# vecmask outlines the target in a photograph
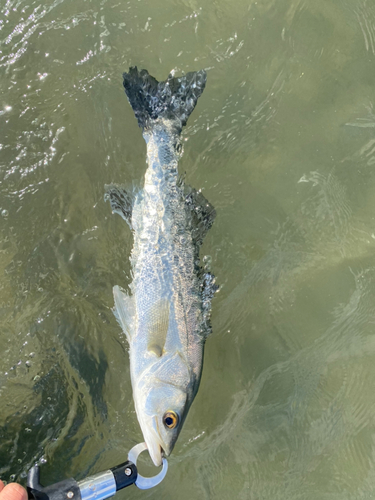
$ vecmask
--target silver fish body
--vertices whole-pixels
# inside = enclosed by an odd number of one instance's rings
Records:
[[[189,73],[185,77],[171,78],[159,83],[144,70],[140,72],[133,67],[124,76],[125,91],[137,117],[147,144],[148,165],[143,188],[135,196],[118,186],[110,185],[107,193],[113,212],[119,213],[128,223],[133,232],[134,242],[131,258],[133,280],[129,287],[131,294],[127,293],[118,286],[114,287],[115,313],[129,343],[130,368],[134,402],[138,419],[154,465],[161,465],[162,457],[171,453],[189,409],[198,389],[201,376],[205,340],[210,330],[211,299],[217,287],[211,274],[203,271],[199,265],[199,248],[206,233],[214,221],[215,211],[202,194],[187,186],[179,179],[177,169],[180,144],[180,133],[204,88],[206,80],[205,72]]]

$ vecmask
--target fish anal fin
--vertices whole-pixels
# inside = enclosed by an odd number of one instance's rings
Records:
[[[155,302],[150,311],[149,315],[147,349],[158,357],[162,357],[163,353],[169,326],[170,308],[170,303],[168,299],[161,299]]]
[[[189,186],[184,185],[185,204],[190,213],[191,219],[191,229],[193,241],[199,246],[201,245],[208,231],[212,226],[216,216],[216,212],[214,208],[207,200],[202,193]]]
[[[127,223],[132,230],[132,222],[131,224],[133,206],[134,202],[134,197],[133,193],[127,190],[126,191],[124,187],[114,184],[104,186],[106,187],[105,201],[109,200],[111,206],[112,212],[120,215]]]
[[[118,286],[114,286],[113,291],[115,306],[113,310],[115,316],[117,320],[123,331],[126,335],[129,343],[131,342],[131,334],[134,317],[134,299],[125,292]]]

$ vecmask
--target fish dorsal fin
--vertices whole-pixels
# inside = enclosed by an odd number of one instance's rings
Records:
[[[132,222],[131,224],[133,206],[134,202],[134,197],[133,193],[124,189],[124,187],[113,184],[104,186],[106,187],[105,201],[109,200],[111,206],[112,212],[119,214],[126,222],[132,230]]]
[[[116,318],[123,331],[126,334],[129,345],[131,341],[131,333],[134,320],[135,313],[134,306],[134,299],[125,292],[118,286],[114,286],[113,291],[115,306],[113,310]]]
[[[209,203],[202,193],[187,185],[184,185],[185,204],[190,214],[191,220],[191,229],[193,241],[199,246],[201,245],[206,234],[213,224],[216,214],[214,207]]]
[[[149,320],[147,346],[147,351],[154,353],[157,357],[161,357],[163,354],[169,325],[170,307],[170,303],[168,299],[161,299],[155,302],[150,311]]]
[[[201,279],[201,289],[202,307],[203,327],[202,331],[204,340],[210,334],[212,330],[211,323],[211,302],[214,295],[219,289],[219,286],[215,282],[215,276],[209,272],[203,272]]]

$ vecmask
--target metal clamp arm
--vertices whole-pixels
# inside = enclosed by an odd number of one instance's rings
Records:
[[[135,483],[137,476],[137,469],[134,463],[127,461],[111,469],[86,478],[78,482],[73,477],[44,488],[40,483],[40,471],[39,466],[35,466],[30,469],[27,482],[27,488],[29,499],[36,500],[103,500],[112,496],[119,490]]]
[[[118,491],[134,483],[140,489],[149,489],[154,487],[160,483],[164,478],[168,469],[167,459],[163,458],[162,462],[163,468],[156,476],[150,477],[143,477],[138,473],[136,465],[138,457],[143,451],[147,450],[147,443],[140,443],[132,448],[128,455],[128,461],[121,464],[106,471],[94,475],[77,482],[73,477],[46,487],[43,487],[40,483],[40,470],[38,465],[31,468],[28,474],[27,485],[28,496],[30,500],[103,500],[113,496]]]

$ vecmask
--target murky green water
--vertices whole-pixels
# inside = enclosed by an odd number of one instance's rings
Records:
[[[202,385],[171,459],[167,479],[156,489],[145,493],[133,487],[118,494],[118,498],[219,499],[367,499],[375,497],[375,171],[375,5],[372,0],[267,0],[251,1],[141,0],[2,0],[0,12],[0,477],[25,482],[26,471],[37,460],[44,462],[41,479],[47,484],[72,475],[78,479],[123,461],[131,447],[142,439],[133,408],[126,343],[112,315],[112,287],[129,283],[131,235],[122,218],[113,216],[103,198],[105,183],[141,183],[145,169],[145,145],[122,88],[121,73],[134,63],[163,80],[173,68],[178,73],[204,68],[208,70],[208,85],[185,131],[185,153],[180,165],[191,185],[201,189],[217,210],[217,218],[202,251],[212,256],[212,269],[222,287],[213,302],[213,334],[207,344]]]

